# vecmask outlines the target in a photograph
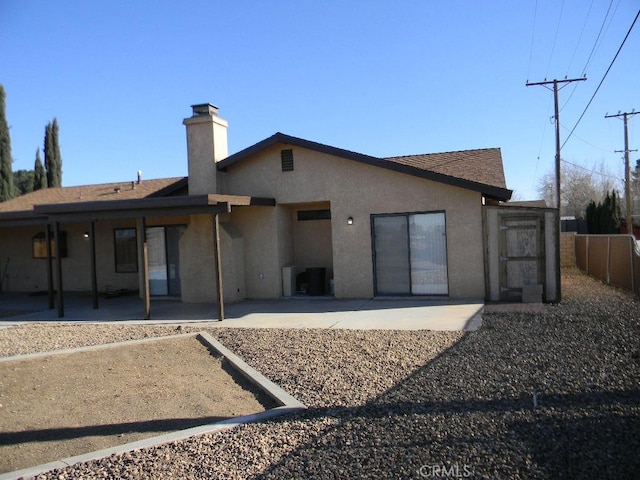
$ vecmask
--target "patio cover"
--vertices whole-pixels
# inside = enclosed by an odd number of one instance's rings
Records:
[[[144,319],[150,319],[150,302],[146,221],[148,217],[198,214],[211,214],[213,218],[214,262],[217,281],[217,294],[218,316],[220,321],[224,319],[224,301],[222,279],[219,228],[219,213],[230,213],[233,207],[260,206],[276,206],[275,198],[209,194],[210,195],[198,195],[103,201],[96,201],[35,205],[32,212],[25,212],[20,216],[12,213],[11,218],[2,219],[12,224],[45,223],[47,239],[49,305],[52,309],[54,304],[52,254],[49,241],[52,225],[56,249],[59,249],[60,224],[90,222],[90,248],[93,307],[98,309],[98,301],[94,225],[96,220],[133,218],[137,219],[139,240],[142,246]],[[56,251],[56,262],[58,317],[64,317],[62,262],[60,252]]]

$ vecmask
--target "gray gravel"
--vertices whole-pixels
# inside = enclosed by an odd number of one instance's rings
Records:
[[[473,333],[439,332],[213,329],[209,332],[252,365],[308,405],[310,410],[260,423],[81,464],[40,475],[39,479],[104,478],[475,478],[519,479],[595,478],[640,479],[640,301],[628,293],[608,287],[573,270],[563,278],[563,303],[538,314],[498,313],[485,315],[483,328]],[[79,326],[35,325],[0,330],[0,354],[5,355],[171,334],[176,330],[168,327],[93,325]]]

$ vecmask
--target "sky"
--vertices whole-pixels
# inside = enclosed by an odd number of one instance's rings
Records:
[[[0,82],[5,89],[15,170],[33,168],[37,147],[42,150],[45,126],[56,117],[59,123],[64,186],[135,180],[139,169],[145,178],[187,176],[186,136],[182,120],[191,115],[191,105],[208,102],[218,106],[220,116],[229,122],[229,154],[235,153],[278,132],[374,156],[381,157],[501,147],[507,184],[519,200],[539,198],[540,177],[553,171],[555,152],[553,91],[525,83],[586,76],[588,80],[564,84],[559,93],[562,159],[591,170],[602,165],[614,177],[623,179],[623,121],[604,116],[640,108],[640,19],[632,30],[615,61],[611,64],[640,8],[637,0],[366,0],[339,1],[157,0],[0,0]],[[640,114],[629,119],[630,150],[640,146]],[[608,68],[608,74],[585,112]],[[640,154],[632,151],[632,165]]]

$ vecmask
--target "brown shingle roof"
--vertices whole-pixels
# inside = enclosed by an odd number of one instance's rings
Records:
[[[35,204],[39,205],[82,202],[136,199],[159,196],[165,193],[167,194],[186,185],[186,177],[175,177],[171,178],[144,180],[140,183],[122,182],[43,189],[0,203],[0,212],[32,211]]]
[[[506,185],[500,148],[479,149],[439,153],[390,157],[385,160],[416,168],[430,171],[453,177],[506,189]]]

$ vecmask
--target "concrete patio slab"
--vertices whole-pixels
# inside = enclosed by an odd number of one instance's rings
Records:
[[[217,322],[217,310],[215,304],[186,304],[177,299],[152,299],[151,310],[151,320],[143,320],[142,301],[135,296],[101,299],[99,310],[92,309],[90,297],[68,294],[65,298],[65,318],[58,318],[56,309],[48,310],[46,297],[7,296],[3,294],[0,298],[0,317],[3,311],[33,311],[22,315],[0,318],[0,327],[29,322],[126,322],[144,324],[184,324],[246,328],[306,328],[339,329],[426,330],[446,331],[461,330],[476,330],[481,324],[484,301],[475,299],[460,301],[392,298],[344,300],[327,297],[298,297],[267,301],[251,300],[225,305],[225,321]]]

